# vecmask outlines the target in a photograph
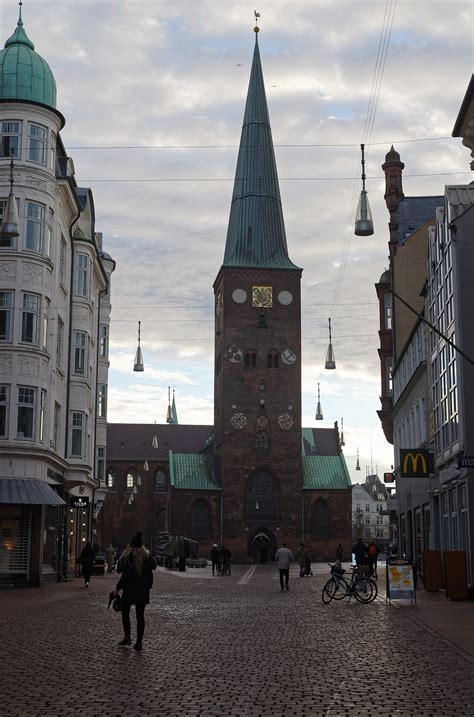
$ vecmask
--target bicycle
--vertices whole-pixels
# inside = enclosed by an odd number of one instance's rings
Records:
[[[358,568],[354,568],[349,582],[344,576],[345,571],[342,567],[339,560],[333,565],[329,563],[331,570],[331,577],[324,586],[322,592],[322,600],[324,604],[328,604],[332,600],[339,600],[348,597],[353,597],[361,603],[368,603],[373,601],[377,597],[378,589],[376,582],[372,579],[361,573]]]

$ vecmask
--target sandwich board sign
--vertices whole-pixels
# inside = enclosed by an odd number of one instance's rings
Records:
[[[388,558],[386,566],[387,574],[387,601],[398,599],[409,600],[416,606],[416,595],[414,579],[414,570],[412,562],[404,559]]]

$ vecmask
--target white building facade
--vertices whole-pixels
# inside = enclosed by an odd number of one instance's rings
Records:
[[[19,216],[18,236],[0,235],[0,582],[39,584],[49,576],[58,579],[75,571],[75,560],[84,543],[92,537],[92,508],[97,481],[98,456],[97,424],[105,423],[106,404],[98,402],[99,387],[106,402],[108,354],[101,355],[101,338],[107,337],[110,318],[110,278],[115,262],[103,252],[95,231],[94,205],[90,190],[77,188],[72,160],[67,156],[59,134],[66,121],[56,108],[56,85],[48,64],[36,53],[20,19],[14,33],[0,53],[0,205],[2,228],[10,185],[10,163],[13,158],[13,188]],[[100,447],[105,450],[105,429],[99,429]]]
[[[376,475],[369,475],[364,483],[352,485],[352,530],[354,543],[360,537],[366,545],[373,541],[382,549],[386,551],[393,542],[393,535],[391,530],[388,501],[390,497],[385,486]]]

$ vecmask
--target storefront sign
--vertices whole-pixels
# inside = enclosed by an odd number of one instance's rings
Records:
[[[88,508],[89,504],[89,498],[87,497],[83,497],[71,496],[69,499],[69,507],[72,508]]]
[[[400,449],[400,477],[429,477],[432,470],[432,453],[426,450],[412,449]]]
[[[458,468],[473,468],[474,466],[474,456],[459,456],[458,459]]]
[[[415,591],[413,565],[410,561],[394,559],[387,559],[387,597],[389,600],[394,599],[407,599],[414,600],[416,605],[416,595]]]

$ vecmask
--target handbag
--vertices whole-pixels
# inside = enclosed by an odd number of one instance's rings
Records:
[[[123,598],[119,595],[117,594],[114,598],[112,603],[112,607],[114,611],[119,612],[122,610],[123,604]]]

